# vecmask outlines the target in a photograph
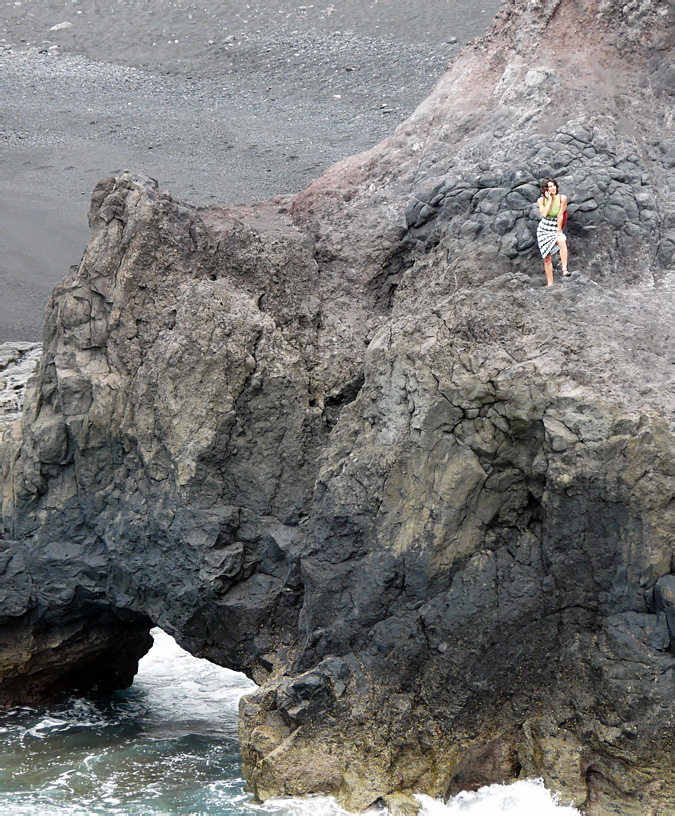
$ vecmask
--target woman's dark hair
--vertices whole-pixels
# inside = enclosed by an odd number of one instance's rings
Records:
[[[549,183],[551,182],[555,185],[556,189],[556,195],[559,191],[559,186],[556,180],[552,178],[547,177],[542,180],[540,187],[540,191],[543,195],[546,191]]]

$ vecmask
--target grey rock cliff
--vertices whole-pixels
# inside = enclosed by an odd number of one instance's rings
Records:
[[[23,399],[27,382],[34,372],[41,355],[41,345],[37,343],[23,342],[7,342],[0,345],[0,422],[8,423],[20,418],[23,406]]]
[[[250,207],[192,210],[130,172],[100,182],[91,201],[92,238],[80,265],[57,286],[48,307],[42,360],[28,391],[22,420],[1,430],[3,536],[0,542],[0,697],[5,705],[65,688],[120,687],[130,682],[153,623],[172,633],[190,652],[249,674],[261,688],[242,702],[240,728],[245,775],[258,797],[326,791],[356,810],[379,800],[404,813],[414,791],[443,796],[487,783],[535,775],[589,813],[664,813],[675,806],[672,766],[673,627],[672,236],[667,191],[673,180],[667,34],[672,10],[659,1],[632,6],[563,0],[546,4],[505,3],[488,36],[463,51],[416,114],[376,149],[335,166],[299,196]],[[538,177],[552,172],[571,201],[569,234],[575,276],[546,291],[533,236]]]

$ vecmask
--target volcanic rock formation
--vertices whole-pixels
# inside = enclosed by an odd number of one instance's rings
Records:
[[[131,172],[100,182],[91,201],[91,240],[82,261],[56,288],[47,309],[42,360],[28,390],[22,421],[1,430],[3,526],[0,596],[0,698],[7,705],[66,688],[120,687],[129,682],[152,625],[160,625],[194,654],[247,673],[261,688],[242,702],[240,728],[245,775],[257,796],[330,792],[355,810],[380,800],[403,813],[415,791],[443,796],[491,782],[535,775],[589,813],[665,813],[675,808],[672,768],[675,581],[673,574],[672,257],[675,240],[667,190],[673,174],[670,42],[673,9],[661,0],[619,4],[610,0],[506,1],[488,35],[463,51],[411,119],[374,150],[335,166],[300,195],[255,206],[194,210]],[[535,242],[537,182],[542,175],[555,175],[570,199],[571,278],[546,290]]]

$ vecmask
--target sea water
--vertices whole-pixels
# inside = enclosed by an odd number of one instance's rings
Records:
[[[66,697],[48,707],[22,707],[0,714],[0,815],[9,816],[228,816],[235,813],[244,816],[341,816],[346,813],[330,798],[313,798],[269,801],[262,805],[252,802],[241,775],[236,729],[238,701],[255,686],[245,677],[191,656],[179,648],[173,639],[156,628],[154,646],[141,663],[133,688],[110,695]],[[495,785],[472,794],[461,794],[446,804],[420,796],[425,816],[517,814],[521,816],[560,816],[578,813],[575,809],[558,806],[540,781],[534,780],[506,786]]]

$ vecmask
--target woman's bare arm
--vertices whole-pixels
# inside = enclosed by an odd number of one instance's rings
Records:
[[[551,209],[553,202],[553,196],[545,196],[538,199],[538,204],[540,213],[542,217],[546,217]]]

